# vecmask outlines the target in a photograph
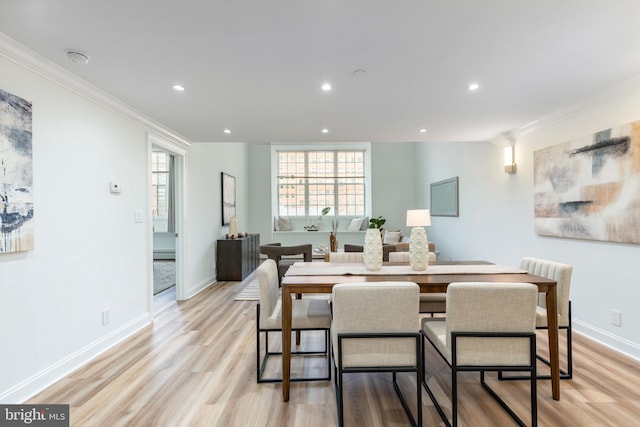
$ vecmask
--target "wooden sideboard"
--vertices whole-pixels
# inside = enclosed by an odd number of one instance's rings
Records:
[[[216,262],[217,280],[224,281],[242,281],[252,272],[257,268],[260,262],[260,252],[259,254],[260,241],[259,234],[253,234],[246,237],[231,239],[221,239],[217,240],[216,256]]]

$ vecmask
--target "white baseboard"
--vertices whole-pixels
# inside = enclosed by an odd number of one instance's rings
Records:
[[[186,289],[186,294],[183,299],[185,300],[189,299],[193,297],[215,283],[216,283],[216,279],[215,275],[209,279],[203,281],[198,285],[187,290]]]
[[[573,331],[579,333],[612,349],[628,356],[636,360],[640,361],[640,344],[627,340],[609,332],[593,326],[586,323],[574,320],[572,323]]]
[[[152,317],[147,313],[133,320],[105,336],[70,355],[64,359],[27,379],[0,395],[0,403],[5,404],[17,404],[22,403],[84,365],[99,355],[151,323]]]

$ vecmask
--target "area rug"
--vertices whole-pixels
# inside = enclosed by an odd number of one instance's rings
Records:
[[[251,301],[255,300],[255,301],[259,300],[259,294],[258,279],[253,275],[246,279],[247,283],[241,291],[236,295],[235,300],[238,301]]]
[[[155,260],[153,264],[154,295],[159,293],[174,286],[176,282],[176,275],[175,260]]]
[[[259,301],[259,290],[258,279],[253,275],[244,280],[247,282],[247,283],[241,291],[237,295],[235,298],[236,301]],[[305,294],[304,297],[306,299],[330,299],[330,294]],[[281,290],[279,290],[279,298],[281,298]]]

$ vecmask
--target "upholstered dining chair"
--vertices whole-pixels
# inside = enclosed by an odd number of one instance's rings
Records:
[[[445,313],[446,309],[446,293],[428,293],[420,295],[420,305],[419,309],[420,313],[430,313],[432,317],[436,313]],[[398,262],[409,263],[409,252],[401,251],[403,252],[389,252],[389,262]],[[434,252],[429,252],[428,257],[429,263],[438,261]]]
[[[257,305],[257,330],[256,335],[257,349],[256,368],[257,382],[281,382],[282,378],[264,378],[264,371],[269,357],[273,355],[281,355],[281,352],[269,351],[269,333],[282,331],[282,304],[279,294],[278,270],[275,261],[267,258],[257,269],[257,276],[259,288],[259,301]],[[331,322],[331,314],[329,304],[326,299],[294,299],[292,303],[292,330],[296,331],[319,330],[324,331],[324,349],[317,351],[292,351],[291,355],[324,355],[327,359],[327,375],[322,377],[300,378],[292,378],[291,381],[331,380],[331,367],[329,333]],[[265,352],[263,357],[261,350],[261,333],[265,334]]]
[[[383,261],[389,261],[389,254],[396,251],[396,246],[391,244],[383,244]],[[364,248],[362,245],[344,244],[344,252],[363,252]]]
[[[419,288],[417,284],[409,282],[363,282],[338,284],[333,287],[333,319],[331,328],[335,374],[335,384],[339,426],[344,426],[344,374],[349,373],[378,372],[391,372],[394,388],[412,425],[422,425],[422,405],[420,379],[422,374],[422,359],[419,328],[418,310]],[[412,372],[416,374],[417,413],[414,417],[397,383],[396,378],[398,372]]]
[[[283,256],[302,255],[304,262],[313,262],[313,250],[311,244],[306,244],[291,246],[282,246],[281,243],[268,243],[260,246],[260,253],[275,261],[278,268],[278,277],[280,282],[290,266],[298,260],[294,259],[283,259]]]
[[[557,283],[556,287],[557,303],[558,329],[566,331],[566,369],[560,368],[560,379],[571,379],[573,370],[572,357],[572,326],[570,292],[571,279],[573,267],[567,264],[531,257],[522,257],[520,264],[520,268],[527,271],[531,274],[555,280]],[[548,329],[548,325],[545,294],[540,293],[538,300],[538,306],[536,312],[536,329]],[[523,376],[506,376],[500,375],[500,379],[526,379],[529,377]],[[537,358],[548,366],[550,365],[549,359],[537,354]],[[549,374],[537,375],[537,379],[551,379]]]
[[[422,321],[423,346],[428,341],[451,369],[451,397],[452,419],[450,423],[427,381],[426,367],[435,365],[425,362],[425,372],[423,384],[437,411],[447,426],[458,426],[458,373],[465,371],[479,371],[481,384],[519,425],[526,425],[497,393],[485,382],[485,371],[529,371],[530,377],[531,425],[537,426],[536,336],[535,331],[536,307],[538,292],[537,286],[527,283],[480,283],[453,283],[448,286],[446,300],[447,318],[436,318],[426,317]]]
[[[410,263],[410,255],[408,251],[395,251],[397,252],[392,252],[388,253],[390,262],[397,262]],[[437,258],[435,252],[428,252],[428,259],[429,263],[436,262]]]
[[[364,256],[363,252],[329,252],[329,262],[352,263],[364,263]]]

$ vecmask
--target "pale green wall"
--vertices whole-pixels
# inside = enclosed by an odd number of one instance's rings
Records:
[[[640,257],[640,245],[538,236],[535,232],[533,212],[533,153],[537,150],[612,127],[640,119],[640,81],[636,80],[622,90],[544,126],[540,125],[517,138],[515,148],[518,171],[513,176],[503,172],[502,146],[486,142],[458,143],[421,143],[417,151],[417,162],[424,167],[424,179],[420,181],[419,193],[429,192],[429,183],[459,175],[460,216],[456,218],[432,217],[432,226],[427,228],[429,239],[434,241],[441,253],[439,259],[448,260],[482,259],[517,266],[522,256],[530,256],[548,259],[573,265],[571,295],[574,330],[640,359],[640,311],[636,308],[640,295],[636,269],[632,268]],[[611,324],[611,310],[621,311],[623,320],[620,327]]]
[[[408,230],[405,226],[406,209],[424,207],[416,199],[416,143],[371,143],[372,177],[371,181],[374,189],[372,196],[372,208],[374,216],[383,215],[387,220],[385,228],[394,230],[401,229],[404,235]],[[262,243],[277,241],[277,237],[272,235],[271,194],[270,145],[266,144],[249,144],[249,166],[250,198],[249,202],[250,210],[249,221],[250,231],[260,233]]]

